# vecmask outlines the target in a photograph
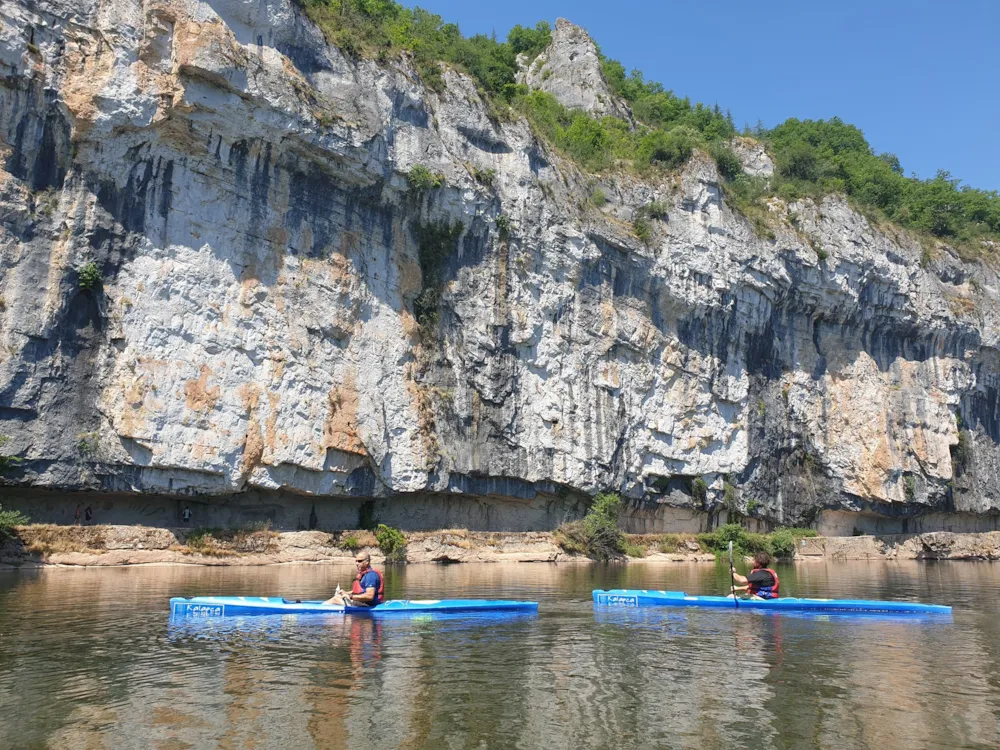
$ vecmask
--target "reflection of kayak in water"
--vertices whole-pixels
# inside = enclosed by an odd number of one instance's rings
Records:
[[[465,613],[510,611],[515,612],[537,611],[538,606],[536,602],[501,600],[456,599],[450,600],[389,600],[372,607],[358,607],[338,605],[326,605],[319,601],[292,600],[278,597],[206,596],[189,598],[177,597],[171,598],[171,616],[176,617],[196,618],[290,614],[310,614],[321,615],[356,614],[372,616],[394,616],[427,613]]]
[[[775,599],[739,599],[738,610],[850,613],[917,614],[929,614],[950,615],[952,610],[950,606],[894,601],[822,599],[805,599],[783,597]],[[592,594],[594,603],[601,606],[616,607],[654,607],[659,606],[737,609],[737,604],[731,597],[711,596],[690,596],[683,592],[640,590],[594,590]]]

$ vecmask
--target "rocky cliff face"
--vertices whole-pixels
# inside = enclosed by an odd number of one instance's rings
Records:
[[[631,121],[632,116],[627,104],[615,96],[603,75],[600,57],[596,45],[584,29],[560,17],[555,25],[550,46],[530,62],[523,57],[518,58],[523,70],[519,80],[534,90],[540,90],[552,94],[566,107],[584,110],[597,117],[610,116],[622,118]]]
[[[427,90],[407,60],[384,63],[348,60],[287,0],[88,0],[15,0],[0,7],[0,295],[0,431],[11,439],[1,450],[24,459],[7,483],[113,492],[226,495],[251,488],[361,498],[434,493],[567,503],[606,487],[631,499],[634,526],[663,528],[672,514],[732,509],[775,522],[807,522],[825,508],[903,517],[936,512],[992,513],[999,508],[1000,438],[997,276],[991,269],[964,265],[944,247],[927,254],[902,232],[872,224],[840,199],[772,206],[774,231],[764,238],[724,201],[714,163],[698,153],[677,177],[648,183],[625,174],[589,177],[544,147],[522,119],[493,120],[470,79],[449,70],[442,93]],[[574,51],[592,44],[562,21],[537,73],[538,84],[577,80]],[[669,206],[646,243],[633,236],[630,220],[651,199]],[[441,189],[412,190],[405,175],[418,164],[445,176]],[[748,171],[766,174],[771,164],[759,146],[738,144]],[[620,107],[591,81],[592,100],[569,105]],[[610,200],[598,210],[586,198],[598,185]]]

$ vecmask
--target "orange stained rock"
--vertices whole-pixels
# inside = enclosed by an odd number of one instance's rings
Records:
[[[241,462],[241,470],[245,479],[253,469],[261,463],[263,455],[264,447],[260,425],[255,415],[252,414],[249,420],[244,445],[243,454]]]
[[[214,408],[221,395],[221,391],[218,385],[208,386],[208,380],[212,373],[208,366],[203,364],[198,378],[186,381],[184,385],[184,391],[188,408],[195,411],[210,411]]]
[[[354,372],[349,370],[345,373],[342,385],[332,388],[329,393],[329,404],[327,418],[324,425],[322,445],[323,450],[330,449],[367,456],[367,450],[357,431],[357,419],[359,395],[356,388]]]
[[[63,62],[66,75],[61,87],[62,101],[72,115],[72,128],[74,141],[84,137],[97,118],[98,113],[97,100],[100,93],[113,77],[116,58],[114,52],[100,36],[94,37],[67,35]]]
[[[273,456],[276,451],[279,440],[276,427],[279,414],[280,394],[272,391],[267,393],[269,412],[265,424],[265,431],[264,444],[267,452]]]

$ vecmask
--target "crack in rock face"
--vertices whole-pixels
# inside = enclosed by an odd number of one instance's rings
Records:
[[[586,497],[607,488],[625,496],[630,527],[654,532],[726,513],[786,524],[813,522],[829,511],[903,519],[935,513],[986,516],[1000,509],[1000,366],[995,271],[962,263],[944,248],[923,268],[921,247],[905,233],[869,222],[839,197],[770,204],[772,233],[765,238],[726,202],[714,161],[697,151],[680,174],[641,179],[627,174],[586,175],[547,148],[519,116],[497,121],[468,76],[445,69],[440,93],[424,89],[407,57],[384,62],[347,59],[289,1],[266,0],[253,6],[231,0],[98,0],[83,7],[64,0],[5,3],[0,20],[0,166],[0,423],[5,453],[24,460],[4,477],[8,484],[153,495],[271,492],[358,498],[428,496],[440,518],[484,528],[547,528],[586,510]],[[524,73],[526,83],[590,113],[631,118],[603,80],[595,45],[582,29],[560,19],[549,46]],[[742,138],[733,146],[746,172],[766,177],[774,168],[762,145]],[[655,202],[663,207],[641,241],[630,228],[637,211]],[[597,179],[607,200],[599,209],[587,203]]]

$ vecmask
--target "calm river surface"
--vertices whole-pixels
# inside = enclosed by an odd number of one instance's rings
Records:
[[[729,748],[980,748],[1000,746],[1000,563],[821,563],[780,568],[783,593],[810,596],[916,599],[955,606],[954,617],[936,620],[774,615],[706,610],[596,610],[590,589],[618,587],[682,589],[692,593],[721,593],[729,570],[712,564],[622,566],[522,564],[394,567],[387,571],[387,596],[394,598],[482,597],[538,600],[539,615],[375,620],[359,617],[263,618],[170,625],[167,600],[171,595],[244,594],[318,598],[351,579],[350,567],[54,569],[0,573],[0,748],[502,748]]]

